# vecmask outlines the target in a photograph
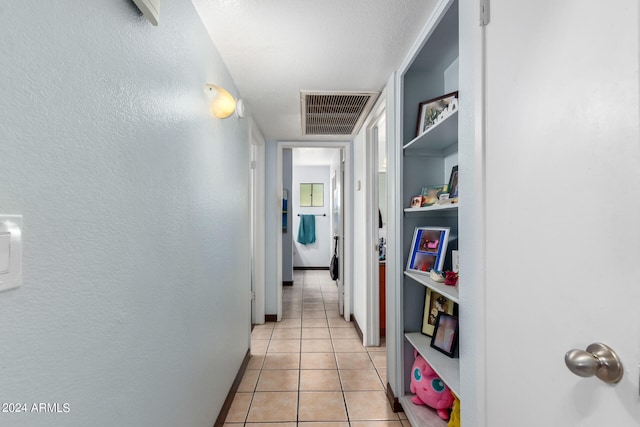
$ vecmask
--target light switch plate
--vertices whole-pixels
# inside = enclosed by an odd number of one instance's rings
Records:
[[[22,231],[23,219],[22,215],[0,215],[0,260],[4,265],[0,266],[0,292],[19,287],[22,280]]]
[[[9,273],[11,235],[9,232],[0,232],[0,275]]]

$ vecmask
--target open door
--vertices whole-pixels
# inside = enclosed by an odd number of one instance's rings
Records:
[[[487,427],[512,426],[640,426],[638,366],[640,359],[640,155],[640,93],[639,74],[640,6],[636,0],[539,2],[519,2],[497,0],[491,1],[491,21],[486,29],[486,293]],[[598,361],[583,352],[591,343],[604,342],[618,354],[625,371],[618,383],[608,384],[594,376],[582,378],[571,373],[565,364],[565,353],[572,349],[582,350],[584,374],[595,373]],[[475,421],[462,418],[465,425],[474,425]],[[461,279],[464,273],[464,261],[461,257]]]

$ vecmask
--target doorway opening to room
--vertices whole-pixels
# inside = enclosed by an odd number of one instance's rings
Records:
[[[372,346],[380,346],[382,338],[386,337],[386,252],[387,236],[386,232],[387,216],[387,161],[386,122],[385,109],[380,109],[367,129],[366,158],[367,183],[369,190],[366,195],[366,254],[366,267],[368,280],[366,280],[366,328],[365,345]]]
[[[318,274],[326,274],[327,280],[331,280],[328,268],[335,248],[338,259],[338,278],[335,282],[338,292],[337,304],[341,314],[346,321],[351,319],[351,265],[352,261],[351,222],[351,188],[347,183],[351,181],[350,150],[350,142],[299,142],[279,142],[277,152],[277,184],[281,202],[277,205],[278,215],[282,215],[282,224],[277,241],[277,320],[283,320],[283,286],[295,283],[295,272],[303,270],[318,270]]]

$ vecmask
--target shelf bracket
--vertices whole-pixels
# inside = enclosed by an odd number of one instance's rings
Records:
[[[479,22],[480,26],[485,26],[489,24],[490,20],[490,0],[480,0],[480,17]]]

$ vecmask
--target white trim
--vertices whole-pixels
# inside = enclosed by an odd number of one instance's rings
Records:
[[[387,86],[387,91],[389,98],[393,103],[387,102],[387,133],[388,137],[387,158],[388,182],[388,206],[387,237],[389,242],[397,242],[402,236],[403,218],[399,208],[403,203],[403,184],[399,172],[403,168],[402,138],[401,126],[403,111],[401,96],[403,86],[400,72],[395,72],[391,77]],[[387,318],[389,327],[386,332],[387,358],[387,380],[395,396],[399,397],[404,393],[403,382],[402,362],[404,358],[403,346],[404,338],[404,321],[403,312],[400,308],[403,297],[403,278],[404,266],[402,249],[395,243],[388,245],[386,263],[387,275],[396,286],[387,286]]]
[[[258,128],[256,123],[252,119],[250,128],[251,154],[251,160],[255,162],[255,168],[252,175],[253,215],[252,229],[253,231],[253,269],[252,274],[254,298],[253,304],[252,321],[255,324],[261,324],[265,323],[265,238],[265,170],[266,166],[265,161],[265,141]]]
[[[366,178],[365,188],[369,189],[366,195],[367,216],[366,221],[366,240],[365,244],[366,258],[366,272],[367,276],[365,288],[366,295],[365,308],[365,325],[364,346],[380,346],[380,316],[379,305],[380,301],[379,286],[379,256],[373,249],[377,243],[379,234],[378,225],[379,219],[377,213],[379,205],[378,164],[378,143],[379,139],[378,128],[381,121],[385,119],[386,107],[386,92],[383,92],[376,110],[375,109],[366,131],[366,170],[365,174]]]
[[[487,427],[487,367],[486,344],[487,333],[486,314],[486,223],[485,186],[486,125],[485,108],[486,26],[477,25],[481,4],[474,0],[460,0],[459,7],[460,31],[459,54],[460,61],[459,90],[466,95],[461,99],[459,123],[459,166],[464,172],[460,186],[464,191],[464,203],[459,209],[459,233],[465,237],[460,242],[462,275],[471,279],[460,296],[460,321],[468,326],[461,330],[460,340],[464,342],[465,351],[461,356],[461,392],[465,402],[461,407],[461,417],[467,427]]]
[[[348,141],[325,141],[321,142],[307,141],[277,141],[276,176],[276,203],[274,203],[274,210],[278,219],[281,214],[280,201],[282,197],[283,182],[282,175],[283,159],[283,148],[302,148],[306,147],[327,148],[343,148],[345,159],[345,180],[343,188],[344,200],[344,235],[343,244],[345,249],[342,263],[343,269],[341,278],[344,284],[344,320],[350,320],[351,310],[352,271],[353,251],[352,222],[353,218],[352,209],[352,143]],[[282,298],[283,291],[282,278],[282,231],[279,226],[276,241],[276,253],[277,321],[282,320],[283,309]]]

